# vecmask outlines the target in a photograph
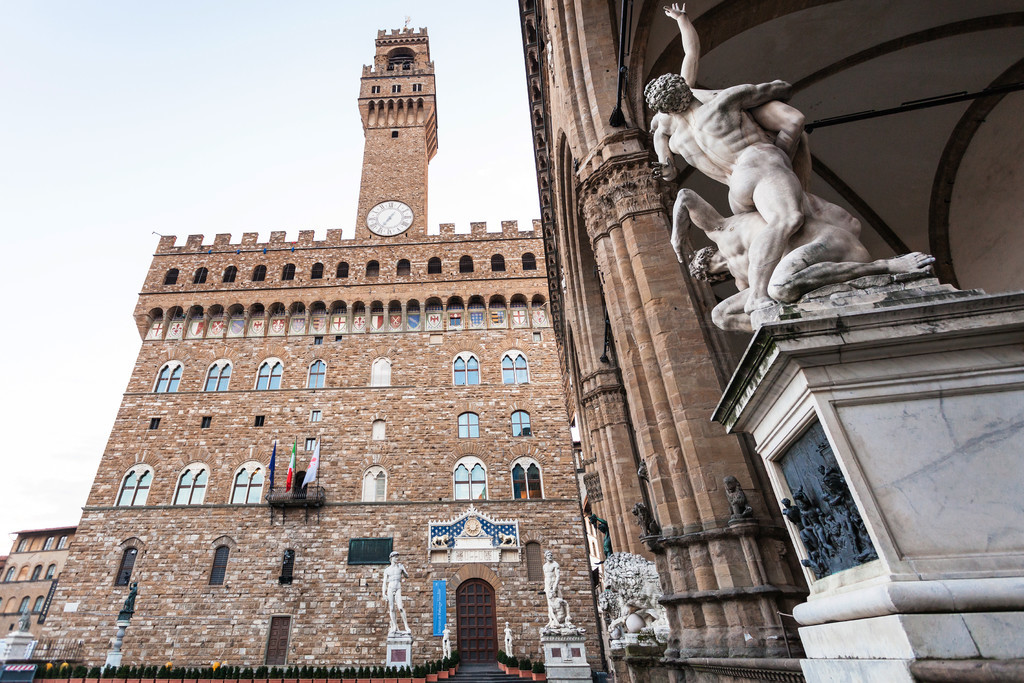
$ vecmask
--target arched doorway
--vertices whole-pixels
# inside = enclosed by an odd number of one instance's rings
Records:
[[[457,633],[458,641],[457,645],[461,660],[468,663],[477,662],[492,662],[496,660],[497,648],[497,634],[495,610],[495,596],[493,586],[481,579],[469,579],[459,585],[456,596]]]

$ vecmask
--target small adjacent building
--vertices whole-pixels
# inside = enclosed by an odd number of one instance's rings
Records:
[[[38,637],[49,615],[50,605],[70,549],[71,541],[76,531],[76,526],[19,531],[14,533],[15,538],[10,554],[0,560],[0,605],[2,609],[0,616],[0,638],[16,630],[22,613],[27,610],[31,615],[30,632]]]

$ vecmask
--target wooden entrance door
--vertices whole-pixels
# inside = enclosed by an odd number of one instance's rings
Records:
[[[458,651],[463,662],[492,662],[496,660],[497,648],[497,637],[494,590],[488,583],[480,579],[469,579],[458,586],[456,600]]]
[[[267,647],[265,664],[273,666],[278,666],[286,664],[288,643],[290,628],[290,616],[275,616],[271,618],[270,630]]]

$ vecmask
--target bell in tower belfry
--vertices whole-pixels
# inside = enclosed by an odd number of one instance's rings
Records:
[[[430,59],[428,34],[424,27],[417,30],[407,28],[378,31],[373,65],[363,67],[359,99],[359,106],[365,137],[361,186],[356,221],[356,238],[376,241],[423,237],[427,228],[427,195],[428,163],[437,151],[437,130],[435,100],[434,66]]]

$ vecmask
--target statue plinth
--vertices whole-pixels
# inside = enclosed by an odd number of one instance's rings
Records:
[[[4,638],[0,640],[0,662],[27,660],[31,655],[35,647],[37,640],[36,636],[26,631],[15,631]]]
[[[406,667],[411,667],[411,650],[413,639],[410,632],[396,631],[388,633],[387,640],[386,659],[385,666]]]
[[[585,636],[582,629],[568,628],[563,627],[554,629],[546,628],[542,630],[541,641],[547,680],[556,683],[564,681],[592,681],[591,670],[586,658],[585,643]]]
[[[754,337],[713,416],[731,432],[750,432],[764,462],[810,587],[809,599],[794,609],[807,659],[801,663],[808,681],[912,680],[910,665],[916,660],[1024,658],[1024,642],[1017,635],[1024,626],[1024,511],[1018,490],[1024,471],[1019,445],[1024,437],[1024,294],[994,295],[960,292],[924,280],[916,290],[894,282],[861,290],[827,293],[832,305],[804,305],[792,319],[766,323]],[[837,308],[834,296],[850,298]]]

